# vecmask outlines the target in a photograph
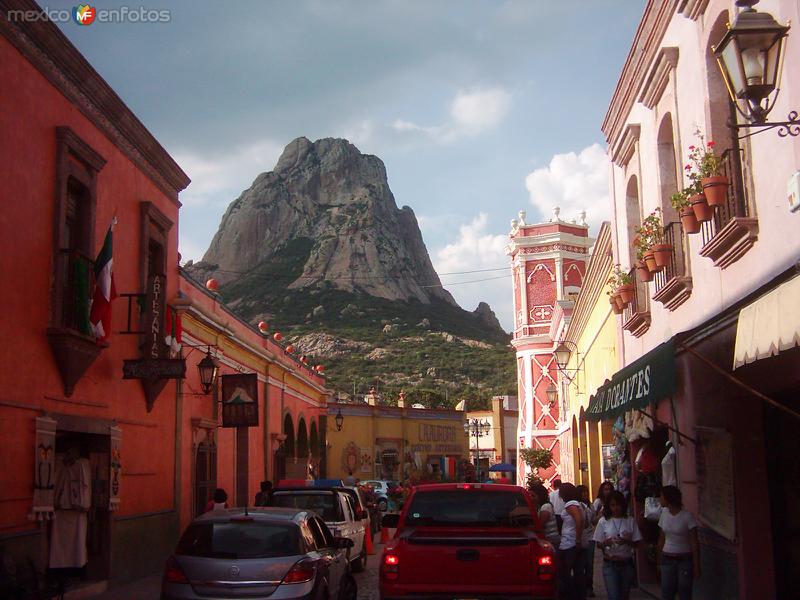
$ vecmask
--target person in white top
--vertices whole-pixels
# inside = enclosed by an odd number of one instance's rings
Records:
[[[553,480],[551,484],[553,488],[549,495],[549,499],[555,510],[555,514],[560,517],[561,514],[564,508],[564,504],[565,504],[560,495],[559,492],[562,481],[558,478]]]
[[[667,510],[663,510],[658,524],[661,530],[657,547],[661,578],[662,600],[674,600],[676,593],[680,600],[692,600],[693,580],[700,577],[699,545],[697,534],[697,524],[694,516],[683,508],[681,491],[676,487],[667,485],[662,488],[661,504]]]
[[[559,494],[564,504],[564,508],[561,514],[562,520],[561,539],[558,556],[559,596],[560,600],[583,600],[585,596],[585,552],[583,548],[583,531],[586,525],[586,515],[584,507],[578,500],[578,493],[576,487],[570,483],[562,483],[559,488]]]
[[[634,577],[633,556],[633,549],[641,543],[642,536],[633,517],[627,516],[627,501],[624,495],[618,491],[612,491],[609,495],[608,500],[604,506],[604,512],[595,529],[594,540],[604,556],[603,575],[609,600],[628,600]]]
[[[545,537],[553,546],[556,551],[559,547],[560,543],[560,537],[553,507],[549,501],[547,489],[540,483],[536,483],[529,489],[537,501],[539,520]]]

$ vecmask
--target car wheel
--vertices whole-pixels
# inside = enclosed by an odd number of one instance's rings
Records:
[[[366,569],[367,559],[367,549],[366,536],[362,544],[362,550],[359,556],[356,560],[351,563],[352,567],[352,571],[358,573],[362,572]]]
[[[338,600],[357,600],[357,585],[355,580],[349,572],[344,577],[340,585]]]
[[[378,503],[378,507],[381,512],[386,512],[388,507],[388,504],[386,499],[380,499]]]

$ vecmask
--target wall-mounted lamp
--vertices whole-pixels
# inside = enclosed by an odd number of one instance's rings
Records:
[[[219,370],[219,362],[211,355],[209,347],[206,355],[198,364],[199,377],[202,389],[204,394],[209,394],[215,384]]]
[[[335,418],[335,423],[337,431],[341,431],[343,427],[344,416],[343,415],[340,408],[338,411]]]

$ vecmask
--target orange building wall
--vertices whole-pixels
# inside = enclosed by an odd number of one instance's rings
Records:
[[[138,357],[137,337],[117,334],[125,325],[125,301],[115,300],[111,346],[103,352],[78,383],[71,399],[64,398],[63,386],[44,333],[50,320],[50,292],[56,168],[56,126],[68,126],[108,161],[98,176],[96,219],[94,235],[95,253],[99,248],[114,212],[120,222],[115,231],[114,270],[118,292],[141,292],[139,248],[141,200],[153,202],[175,225],[169,233],[166,265],[177,265],[178,207],[92,124],[91,120],[58,91],[5,38],[0,36],[0,81],[8,82],[0,96],[0,177],[4,210],[0,214],[0,233],[5,251],[0,254],[0,271],[4,279],[0,320],[3,342],[0,353],[0,435],[6,467],[0,475],[0,534],[35,527],[25,518],[31,506],[33,468],[34,418],[40,410],[105,419],[116,418],[122,429],[122,500],[118,516],[172,509],[175,413],[175,383],[169,383],[148,415],[139,381],[122,381],[122,359]],[[168,273],[168,299],[177,292],[177,270]]]

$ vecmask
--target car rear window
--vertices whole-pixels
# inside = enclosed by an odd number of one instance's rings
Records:
[[[272,505],[278,507],[293,508],[301,510],[309,510],[314,512],[327,522],[334,522],[343,520],[341,509],[338,499],[333,493],[313,493],[292,492],[288,493],[274,493],[272,499]]]
[[[406,515],[407,525],[506,527],[529,527],[533,525],[533,519],[528,505],[522,493],[488,491],[474,490],[448,490],[425,492],[418,492],[414,497]]]
[[[301,554],[299,530],[296,526],[248,521],[232,521],[228,522],[203,522],[191,524],[187,529],[179,542],[176,554],[187,556],[239,559],[256,558],[269,558]]]

